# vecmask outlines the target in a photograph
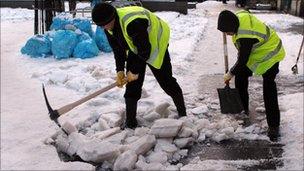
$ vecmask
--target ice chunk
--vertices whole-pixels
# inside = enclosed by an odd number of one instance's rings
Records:
[[[86,161],[90,161],[98,163],[100,163],[104,161],[110,161],[114,159],[120,155],[120,146],[118,145],[113,144],[106,141],[102,141],[97,139],[95,139],[83,144],[83,145],[77,152],[77,153],[82,159]]]
[[[172,154],[178,150],[176,146],[174,145],[176,144],[172,144],[172,139],[168,139],[160,138],[162,139],[157,139],[157,142],[155,146],[154,151],[162,151]]]
[[[132,143],[129,145],[130,149],[134,150],[137,155],[142,155],[149,151],[153,146],[154,148],[154,146],[156,142],[155,136],[153,135],[146,135],[140,138],[136,141]]]
[[[216,142],[219,143],[221,142],[219,141],[221,141],[228,138],[224,133],[215,133],[211,139]]]
[[[99,124],[99,128],[101,131],[105,130],[110,129],[110,128],[108,124],[105,119],[101,118],[99,118],[98,123]]]
[[[111,128],[119,126],[122,124],[123,120],[121,116],[121,115],[114,113],[107,113],[102,115],[101,114],[101,118],[102,118],[107,121],[108,124]]]
[[[159,113],[155,112],[150,112],[152,113],[149,113],[143,116],[144,119],[151,122],[162,117],[161,116]]]
[[[125,130],[121,132],[108,137],[105,139],[103,140],[110,142],[114,144],[122,144],[127,136],[127,134],[128,134],[126,130]]]
[[[178,133],[182,126],[183,122],[184,121],[173,119],[159,119],[158,121],[157,119],[151,128],[151,129],[150,133],[156,136],[157,137],[175,137]]]
[[[208,109],[207,105],[204,105],[197,107],[191,110],[192,113],[197,115],[201,114],[205,114],[208,113]]]
[[[73,133],[74,132],[78,132],[77,128],[69,122],[67,120],[62,126],[63,129],[69,134]]]
[[[155,108],[155,112],[156,112],[162,116],[162,118],[167,118],[170,112],[168,109],[168,107],[171,105],[167,102],[165,102],[160,104]]]
[[[160,163],[164,164],[166,163],[168,158],[167,159],[167,155],[166,153],[162,151],[158,151],[158,152],[153,151],[150,155],[147,156],[147,160],[151,163]]]
[[[184,138],[189,137],[192,135],[193,131],[191,128],[183,126],[179,132],[178,135],[178,137]]]
[[[174,141],[174,145],[175,143],[177,147],[182,148],[187,147],[185,146],[191,145],[194,141],[195,140],[191,137],[187,138],[183,138],[175,139]]]
[[[129,136],[131,137],[127,137],[125,140],[125,143],[128,144],[130,144],[138,140],[140,138],[137,136]]]
[[[150,129],[146,127],[139,127],[135,129],[134,135],[140,137],[144,136],[145,135],[150,131]]]
[[[225,133],[227,136],[232,137],[234,133],[234,128],[232,127],[227,127],[225,128],[220,131],[221,133]]]
[[[101,140],[106,138],[121,131],[120,127],[117,127],[103,131],[101,131],[95,134],[94,135],[95,138],[101,139]]]
[[[195,124],[198,131],[199,131],[203,128],[208,128],[210,124],[210,121],[207,119],[200,119],[196,121],[195,120]]]
[[[89,141],[89,138],[84,135],[77,132],[72,132],[74,133],[71,133],[68,137],[69,146],[66,152],[68,154],[71,156],[77,153],[79,149],[81,149],[83,145]]]
[[[201,132],[197,140],[199,141],[197,142],[201,142],[205,141],[206,137],[205,133],[203,132]]]
[[[133,170],[134,167],[137,160],[137,156],[135,152],[131,150],[129,150],[125,152],[120,155],[116,160],[114,164],[114,170]]]

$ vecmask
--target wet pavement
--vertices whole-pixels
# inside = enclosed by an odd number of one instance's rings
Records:
[[[257,160],[256,164],[250,165],[238,165],[236,169],[247,170],[254,170],[275,169],[279,166],[283,166],[283,162],[280,158],[282,157],[283,149],[282,150],[283,145],[279,143],[272,143],[268,141],[264,141],[260,140],[259,141],[243,140],[240,141],[236,140],[225,140],[220,143],[213,142],[211,141],[207,141],[202,144],[198,143],[194,145],[189,149],[189,156],[181,161],[184,164],[186,164],[194,158],[198,156],[202,161],[207,160],[228,160],[226,161],[235,160]]]
[[[207,160],[225,160],[229,161],[238,160],[256,160],[258,164],[250,165],[237,165],[237,168],[243,170],[272,170],[277,168],[283,166],[282,156],[284,144],[277,143],[263,140],[225,140],[220,143],[217,143],[207,139],[207,141],[203,143],[197,143],[192,146],[189,149],[188,157],[180,161],[184,164],[187,164],[194,158],[198,156],[202,161]],[[254,109],[258,107],[264,107],[262,85],[263,81],[261,77],[250,77],[249,81],[250,111],[249,119],[244,126],[248,126],[255,123],[259,124],[261,121],[261,117],[265,119],[265,112],[258,112]],[[279,95],[291,94],[304,91],[304,76],[282,76],[278,75],[276,81]],[[200,78],[200,91],[204,96],[208,96],[214,99],[218,98],[216,88],[221,88],[224,86],[222,82],[222,74],[216,74],[214,75],[202,75]],[[233,81],[231,81],[231,87],[235,87]]]

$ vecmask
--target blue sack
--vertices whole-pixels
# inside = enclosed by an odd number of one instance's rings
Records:
[[[91,0],[91,7],[93,7],[97,4],[102,2],[102,0]]]
[[[74,57],[84,59],[86,58],[90,58],[98,55],[99,51],[99,50],[96,44],[93,40],[94,39],[87,39],[89,40],[85,40],[78,43],[75,48],[73,54]]]
[[[94,36],[95,41],[100,51],[108,53],[112,52],[112,49],[104,32],[104,29],[103,29],[98,26],[97,28],[96,26],[96,32]]]
[[[93,39],[89,36],[90,35],[85,32],[82,32],[78,30],[75,31],[78,37],[78,42],[84,41],[86,40]]]
[[[51,42],[49,38],[45,35],[34,35],[34,36],[30,38],[27,42],[23,48],[22,46],[21,52],[22,54],[26,54],[32,57],[45,57],[49,55],[51,55]]]
[[[55,58],[58,59],[62,59],[69,58],[72,54],[76,45],[78,42],[77,34],[75,32],[68,30],[58,30],[54,35],[54,37],[52,43],[52,52]]]
[[[88,33],[92,38],[93,33],[91,25],[91,22],[87,19],[79,18],[75,18],[77,19],[74,19],[72,23],[74,26],[82,31]]]
[[[70,30],[66,28],[68,25],[72,25],[76,28],[74,29],[80,29],[82,31],[88,33],[92,38],[93,33],[91,25],[90,20],[82,18],[74,18],[76,19],[65,17],[55,17],[52,22],[50,29],[53,30]]]
[[[71,19],[66,17],[67,18],[58,17],[54,17],[52,23],[50,27],[50,30],[64,30],[66,25],[71,24],[72,24],[72,23]]]

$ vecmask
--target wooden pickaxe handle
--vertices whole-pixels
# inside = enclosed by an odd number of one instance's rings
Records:
[[[87,101],[107,91],[115,87],[116,87],[116,83],[117,82],[113,83],[93,93],[82,98],[81,99],[69,104],[62,107],[58,109],[57,110],[58,114],[61,115],[62,115],[68,112],[74,108]]]

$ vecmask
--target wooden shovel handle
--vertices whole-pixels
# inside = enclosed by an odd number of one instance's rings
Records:
[[[224,54],[224,59],[225,69],[225,73],[229,72],[228,71],[228,57],[227,42],[227,38],[226,33],[223,32],[223,40]]]

